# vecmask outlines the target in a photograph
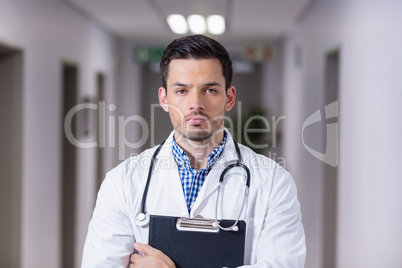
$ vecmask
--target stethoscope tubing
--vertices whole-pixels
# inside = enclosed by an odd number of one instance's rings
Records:
[[[150,167],[149,170],[147,180],[143,194],[141,206],[141,214],[145,215],[145,208],[146,198],[147,198],[150,181],[151,178],[156,157],[163,146],[163,145],[165,142],[164,140],[158,147],[154,153],[151,159]]]
[[[228,231],[237,231],[238,229],[237,224],[240,218],[248,195],[250,186],[250,171],[248,167],[242,163],[242,159],[240,151],[238,144],[234,138],[233,139],[238,157],[238,160],[234,163],[228,165],[223,171],[220,176],[219,181],[218,191],[216,203],[215,216],[215,226],[220,228],[221,230]],[[217,217],[218,204],[221,188],[226,174],[231,168],[239,167],[243,168],[246,172],[247,176],[245,193],[240,211],[238,216],[235,222],[232,226],[228,227],[224,227],[220,226]],[[144,226],[144,224],[140,224],[147,218],[146,216],[145,205],[148,193],[150,181],[152,176],[153,169],[155,162],[155,160],[165,141],[158,146],[152,157],[149,170],[146,184],[144,190],[141,205],[141,209],[140,214],[137,215],[137,219],[140,223],[139,226]]]

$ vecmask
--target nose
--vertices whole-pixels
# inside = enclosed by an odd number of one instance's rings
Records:
[[[190,93],[189,98],[189,106],[191,111],[199,111],[204,109],[205,107],[203,99],[202,94],[201,92],[194,91]]]

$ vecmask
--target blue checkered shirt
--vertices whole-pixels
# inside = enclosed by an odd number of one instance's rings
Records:
[[[187,205],[188,210],[190,213],[192,205],[195,201],[202,186],[213,165],[220,156],[224,150],[227,138],[226,130],[225,133],[224,138],[218,147],[213,150],[208,156],[208,166],[200,170],[195,169],[191,167],[190,163],[189,158],[185,151],[178,146],[173,136],[173,142],[172,151],[176,162],[178,167],[179,174],[181,179],[183,190]]]

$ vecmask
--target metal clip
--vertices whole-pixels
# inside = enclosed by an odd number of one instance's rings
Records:
[[[205,219],[200,215],[198,215],[193,218],[178,218],[176,222],[176,228],[181,231],[189,231],[208,232],[218,232],[219,228],[214,224],[216,220],[211,220]]]

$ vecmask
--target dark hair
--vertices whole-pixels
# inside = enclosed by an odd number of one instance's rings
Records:
[[[214,39],[201,35],[189,35],[173,40],[166,48],[162,55],[160,63],[160,71],[161,71],[163,87],[167,90],[167,81],[169,65],[172,59],[212,59],[216,58],[221,62],[222,68],[222,73],[225,79],[225,86],[227,90],[230,87],[232,79],[232,63],[229,54],[223,46]]]

